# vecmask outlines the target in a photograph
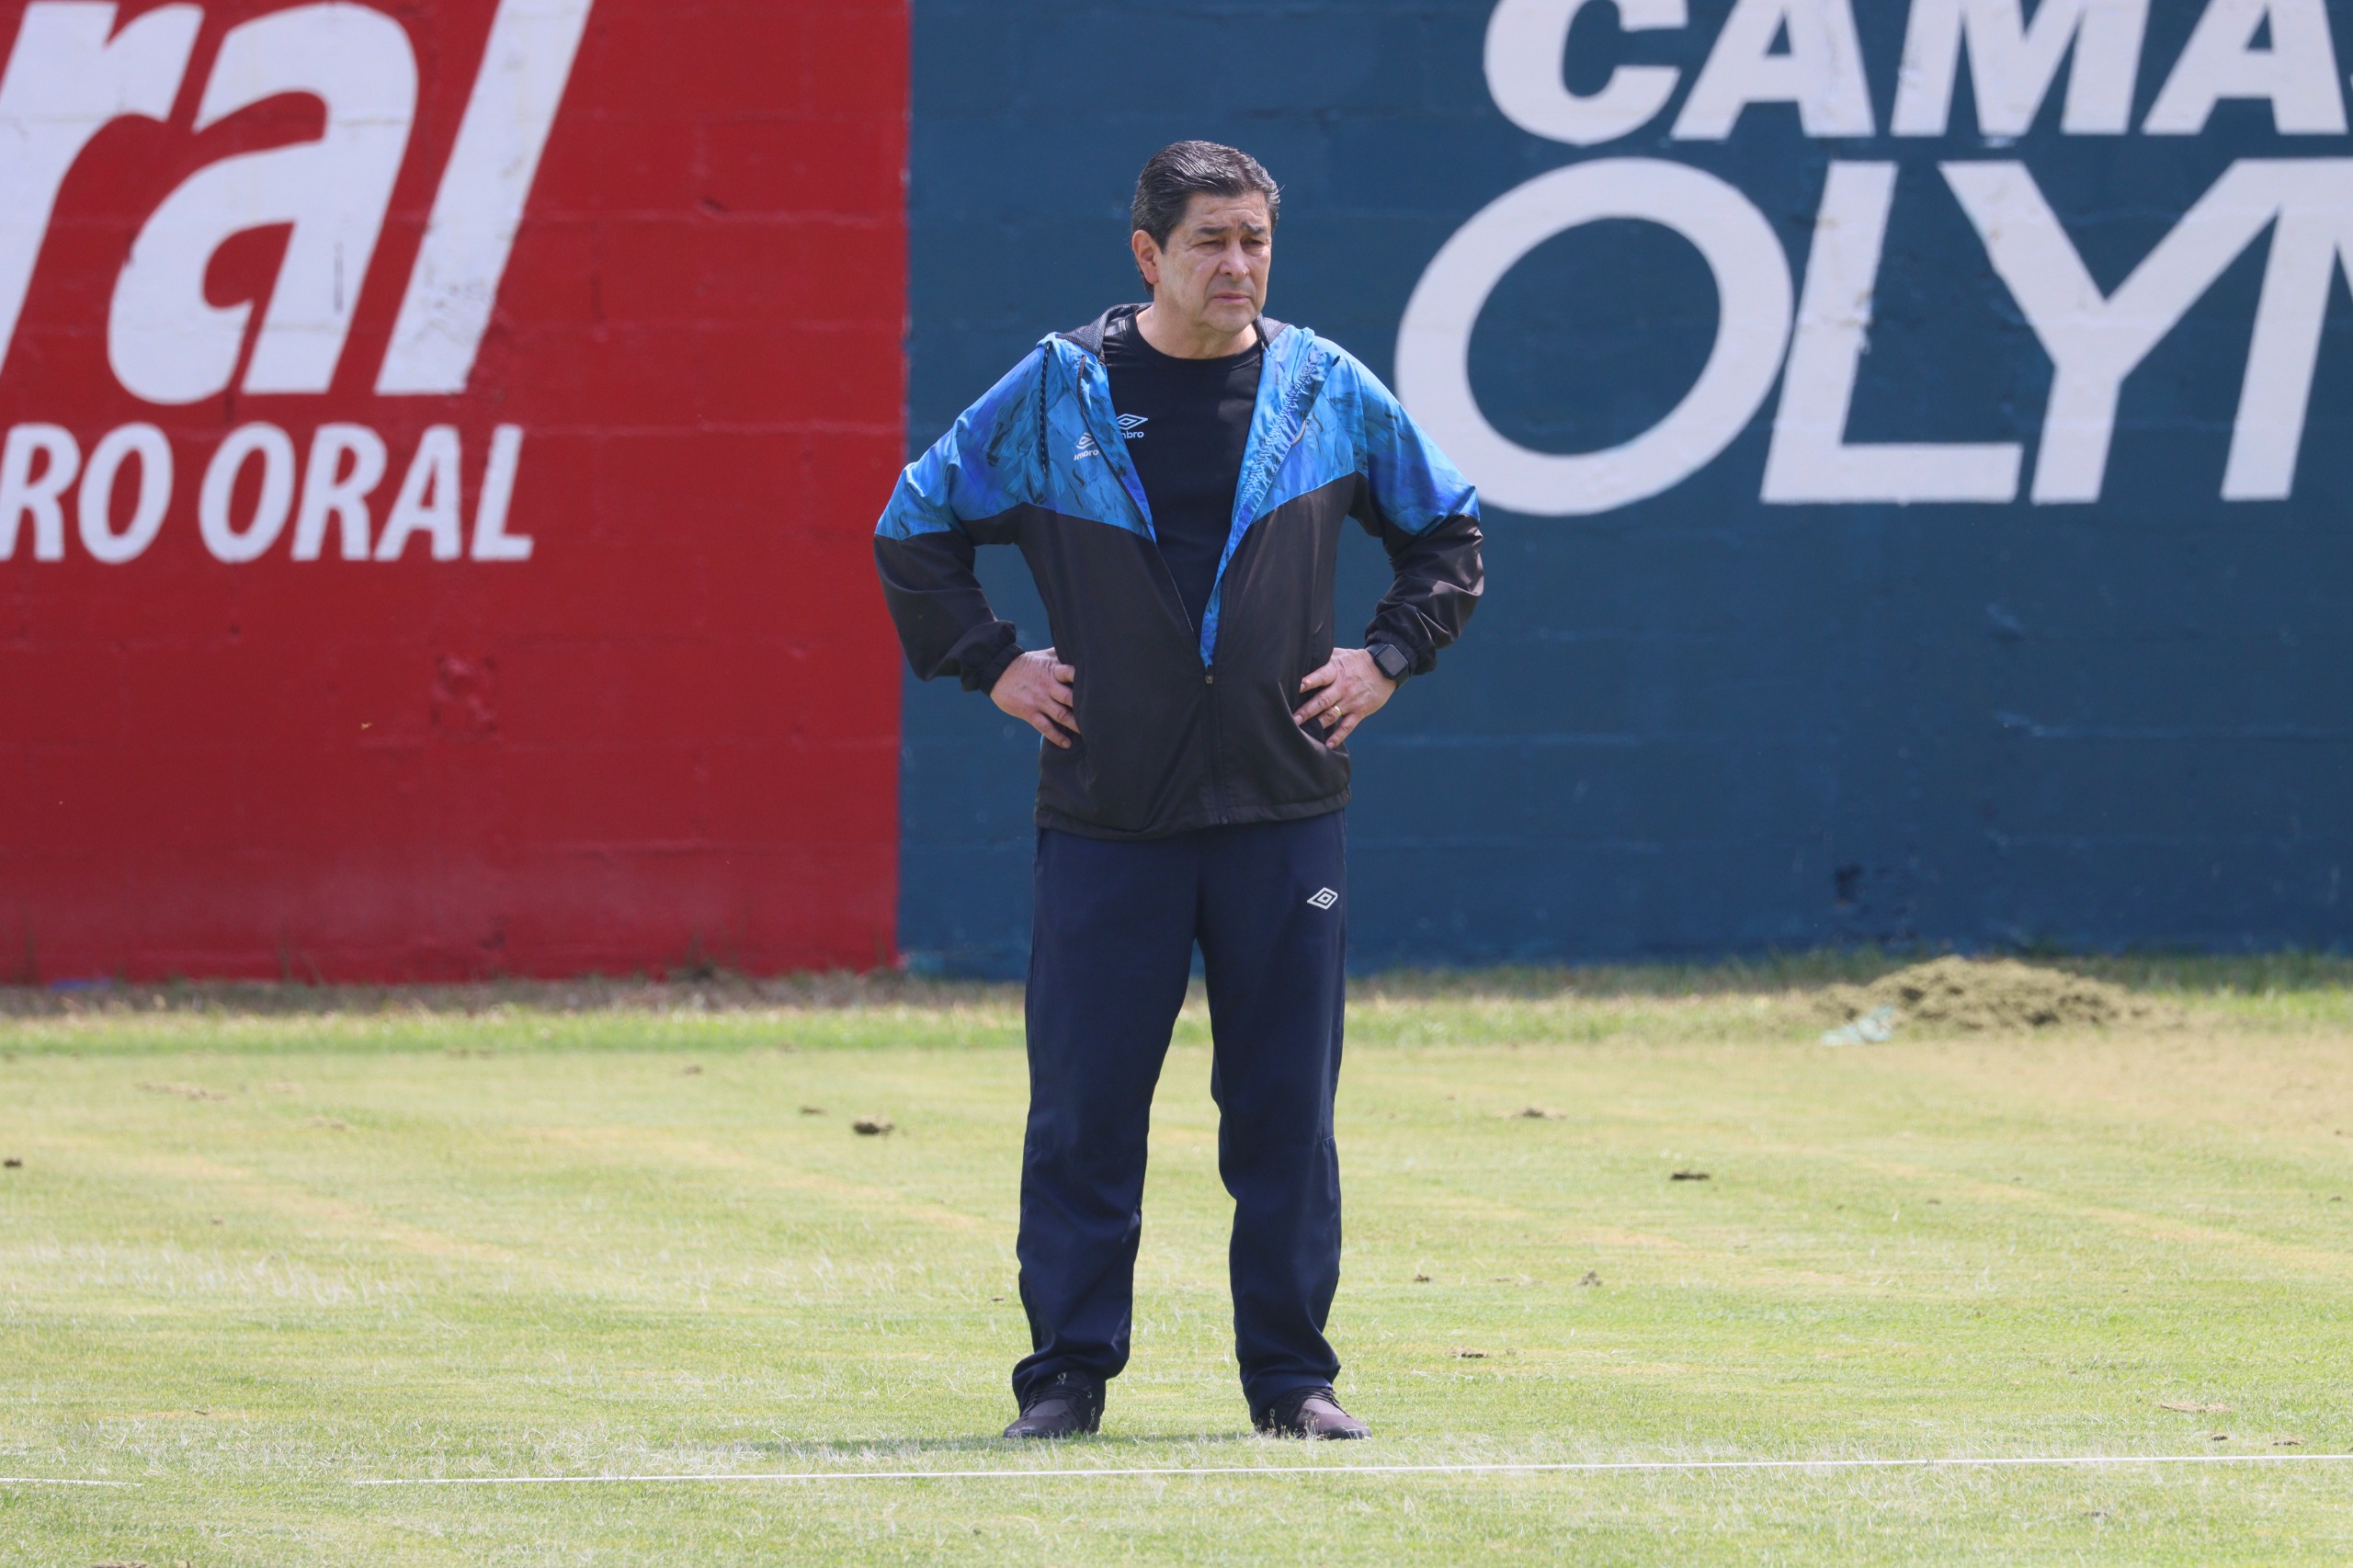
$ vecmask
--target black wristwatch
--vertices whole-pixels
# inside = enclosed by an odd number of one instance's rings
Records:
[[[1404,651],[1385,642],[1367,644],[1367,650],[1384,676],[1393,683],[1401,682],[1411,669],[1412,660]]]

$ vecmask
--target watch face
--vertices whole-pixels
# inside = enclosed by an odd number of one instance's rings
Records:
[[[1372,653],[1376,663],[1386,677],[1393,681],[1400,679],[1411,663],[1402,652],[1392,645],[1382,644]]]

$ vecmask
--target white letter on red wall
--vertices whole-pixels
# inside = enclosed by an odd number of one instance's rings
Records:
[[[170,112],[201,20],[195,5],[168,5],[146,13],[116,33],[117,6],[109,4],[38,3],[26,7],[0,89],[0,362],[4,364],[63,181],[90,139],[114,119],[131,116],[160,120]]]
[[[416,68],[405,31],[387,16],[360,6],[325,3],[271,13],[230,30],[222,46],[195,122],[200,131],[251,105],[289,93],[314,96],[325,106],[325,131],[315,142],[226,157],[197,172],[169,196],[142,229],[115,291],[108,329],[109,358],[124,388],[153,403],[184,404],[216,395],[230,385],[253,305],[213,306],[205,299],[204,275],[218,247],[234,234],[267,226],[291,225],[291,232],[243,386],[248,392],[321,392],[331,384],[406,144],[416,96]]]
[[[209,551],[223,562],[241,563],[257,559],[278,540],[290,511],[294,492],[295,457],[292,443],[285,431],[268,424],[252,424],[233,430],[215,451],[201,486],[199,507],[199,530]],[[234,487],[245,462],[256,455],[263,460],[262,481],[254,516],[244,530],[236,528],[232,514]]]
[[[367,498],[383,478],[388,462],[384,441],[373,430],[359,425],[332,423],[320,426],[313,436],[306,468],[291,555],[296,561],[313,561],[320,558],[327,522],[331,517],[338,523],[341,558],[351,562],[369,559],[369,518]],[[342,468],[346,457],[352,460],[347,472]]]
[[[70,432],[53,425],[29,424],[11,427],[0,455],[0,561],[13,558],[22,521],[31,517],[35,560],[62,561],[63,554],[63,517],[60,495],[72,483],[80,467],[79,445]],[[38,472],[33,465],[37,457],[45,460]]]
[[[463,392],[487,326],[536,170],[563,96],[592,0],[501,0],[482,64],[411,275],[376,387],[381,394],[448,394]]]
[[[170,502],[175,468],[170,446],[162,430],[151,424],[138,423],[119,427],[102,437],[90,455],[78,494],[77,520],[81,543],[93,559],[108,565],[129,562],[145,551],[159,532]],[[120,532],[112,528],[112,513],[116,483],[123,462],[131,456],[140,459],[140,483],[130,520]]]
[[[426,429],[387,519],[374,558],[381,562],[399,560],[411,534],[423,533],[430,539],[432,558],[438,561],[458,560],[462,551],[462,532],[460,516],[460,449],[459,433],[454,426],[438,425]]]

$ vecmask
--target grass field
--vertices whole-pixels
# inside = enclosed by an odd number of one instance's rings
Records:
[[[113,1490],[0,1485],[0,1561],[12,1565],[1024,1562],[2344,1562],[2353,1558],[2353,1465],[2309,1457],[2353,1453],[2353,999],[2341,967],[2137,970],[2170,1015],[2119,1031],[1824,1048],[1799,972],[1659,971],[1390,983],[1354,1005],[1340,1115],[1349,1241],[1333,1335],[1349,1366],[1340,1387],[1379,1440],[1316,1449],[1252,1438],[1231,1370],[1204,1017],[1188,1008],[1156,1108],[1134,1361],[1096,1440],[1015,1449],[992,1435],[1012,1415],[1004,1375],[1025,1344],[1011,1255],[1023,1081],[1017,997],[985,989],[531,991],[396,997],[195,992],[0,1006],[0,1475],[136,1483]],[[1373,1464],[2063,1455],[2252,1456],[2261,1462],[2096,1468],[1320,1473]],[[369,1488],[389,1477],[1309,1466],[1319,1473]],[[890,1136],[854,1135],[858,1113],[893,1118]]]

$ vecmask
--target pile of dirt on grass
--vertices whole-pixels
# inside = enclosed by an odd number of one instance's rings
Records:
[[[1880,1008],[1893,1008],[1896,1022],[1943,1030],[2020,1032],[2042,1028],[2099,1027],[2154,1020],[2160,1010],[2120,986],[2080,975],[2009,960],[1979,960],[1948,957],[1900,970],[1865,986],[1832,985],[1820,994],[1822,1006],[1840,1022],[1863,1017]]]

